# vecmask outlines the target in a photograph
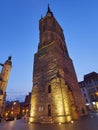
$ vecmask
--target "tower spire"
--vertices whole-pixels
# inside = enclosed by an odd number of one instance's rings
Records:
[[[46,12],[50,13],[51,11],[49,4],[48,5],[48,11]]]
[[[8,59],[9,60],[11,61],[11,58],[13,57],[9,56]]]
[[[49,15],[53,16],[53,14],[50,8],[49,3],[48,5],[48,9],[46,15]]]
[[[41,16],[41,20],[43,18],[42,14]]]

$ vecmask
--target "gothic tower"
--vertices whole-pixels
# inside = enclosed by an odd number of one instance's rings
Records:
[[[9,56],[7,60],[6,60],[4,64],[0,64],[2,67],[2,69],[0,75],[0,114],[1,114],[4,108],[5,101],[6,95],[6,89],[8,81],[10,75],[10,71],[12,67],[11,57]]]
[[[38,52],[35,54],[34,59],[33,83],[33,84],[31,100],[31,106],[29,122],[52,123],[58,123],[58,122],[62,123],[69,122],[72,120],[76,120],[82,115],[86,113],[86,111],[84,101],[79,87],[74,68],[71,58],[69,56],[64,36],[62,28],[56,20],[48,5],[48,9],[45,17],[40,19],[39,24],[40,35],[40,39],[38,47]]]

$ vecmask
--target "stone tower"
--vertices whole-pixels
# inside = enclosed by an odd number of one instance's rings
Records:
[[[40,39],[38,47],[38,51],[34,56],[34,61],[33,82],[33,86],[31,100],[31,106],[29,122],[52,123],[58,123],[58,122],[62,123],[69,122],[72,120],[77,120],[81,115],[86,114],[86,111],[83,98],[79,87],[72,61],[70,57],[69,56],[62,28],[56,20],[48,5],[48,9],[45,17],[40,19],[39,24],[40,35]]]
[[[0,75],[0,114],[1,114],[4,108],[5,101],[6,95],[6,89],[8,81],[10,74],[10,73],[12,66],[11,57],[9,56],[7,60],[6,60],[4,64],[0,64],[2,67],[2,69]]]

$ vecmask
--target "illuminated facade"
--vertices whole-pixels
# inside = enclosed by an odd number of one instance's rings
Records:
[[[11,102],[6,102],[5,104],[5,108],[3,114],[3,118],[7,121],[17,119],[20,117],[20,105],[19,101],[13,101]]]
[[[84,80],[80,82],[79,81],[79,85],[81,89],[83,96],[85,100],[85,104],[86,104],[88,110],[92,110],[93,109],[98,110],[98,73],[94,72],[90,72],[92,73],[89,73],[85,75],[84,76]],[[87,91],[84,91],[85,90]]]
[[[8,81],[10,75],[10,71],[12,67],[12,64],[11,57],[8,57],[8,58],[4,64],[0,64],[2,67],[2,69],[0,75],[0,114],[1,116],[4,109],[5,100],[6,96],[6,89]]]
[[[62,123],[69,122],[73,120],[77,120],[81,115],[86,114],[86,112],[83,98],[79,87],[78,88],[78,84],[72,61],[69,56],[64,37],[63,31],[59,24],[56,20],[48,5],[48,9],[45,17],[40,19],[39,24],[40,35],[40,39],[38,47],[38,52],[35,54],[34,59],[33,83],[33,86],[31,98],[31,106],[29,122],[52,123]]]
[[[31,116],[29,115],[30,113],[30,107],[31,95],[31,91],[27,96],[26,94],[25,100],[21,108],[22,114],[22,116],[27,117]]]

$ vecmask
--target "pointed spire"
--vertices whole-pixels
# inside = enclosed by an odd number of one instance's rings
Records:
[[[53,14],[50,8],[49,3],[48,5],[48,9],[46,15],[49,15],[53,16]]]
[[[6,60],[4,64],[12,65],[11,57],[12,58],[10,55],[7,60]]]
[[[9,55],[8,60],[11,60],[12,57],[10,56]]]
[[[43,18],[42,14],[41,16],[41,20]]]
[[[48,9],[47,13],[51,13],[50,7],[48,3]]]

